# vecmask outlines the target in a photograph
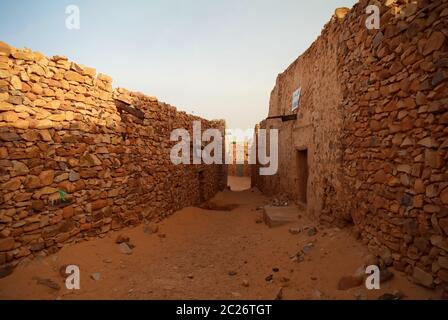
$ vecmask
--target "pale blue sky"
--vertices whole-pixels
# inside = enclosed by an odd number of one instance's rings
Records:
[[[281,72],[314,41],[337,7],[345,6],[351,7],[357,0],[315,0],[311,1],[273,0],[138,0],[85,0],[81,1],[49,0],[0,0],[0,39],[18,48],[28,47],[49,56],[58,54],[112,76],[114,80],[114,87],[120,86],[152,95],[185,111],[209,118],[225,118],[229,128],[251,128],[267,115],[269,96],[275,82],[277,74]],[[65,7],[71,4],[77,5],[80,10],[81,30],[69,30],[65,28]]]

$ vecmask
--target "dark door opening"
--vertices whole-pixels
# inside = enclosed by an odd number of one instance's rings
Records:
[[[308,203],[307,202],[307,191],[308,169],[308,164],[307,149],[303,150],[297,150],[297,169],[298,197],[298,201],[304,204]]]

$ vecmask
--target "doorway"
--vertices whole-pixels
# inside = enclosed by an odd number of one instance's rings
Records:
[[[309,171],[308,162],[308,155],[307,149],[302,150],[297,150],[296,156],[297,170],[297,179],[298,197],[298,201],[304,204],[308,203],[307,202],[307,184]]]

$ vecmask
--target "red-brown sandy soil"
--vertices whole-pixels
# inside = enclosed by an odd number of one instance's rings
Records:
[[[231,190],[234,191],[243,191],[251,188],[251,182],[250,178],[245,177],[233,176],[229,176],[228,179],[228,184]]]
[[[298,222],[271,229],[259,221],[262,213],[258,208],[270,201],[257,190],[251,189],[239,192],[227,190],[216,195],[212,202],[221,205],[238,205],[235,209],[228,211],[205,210],[194,207],[184,208],[160,223],[158,233],[146,234],[143,225],[133,228],[110,233],[106,237],[69,245],[61,249],[58,253],[19,265],[10,276],[0,279],[0,299],[274,299],[282,286],[282,299],[352,299],[361,298],[376,299],[381,295],[399,290],[405,294],[405,299],[424,299],[441,297],[437,292],[425,289],[408,281],[405,275],[393,270],[395,276],[378,290],[368,290],[363,286],[343,291],[336,289],[340,277],[353,274],[364,262],[367,251],[346,229],[326,228],[315,224],[302,214]],[[67,264],[77,264],[81,271],[81,290],[69,290],[65,288],[64,281],[59,272],[60,267]],[[121,253],[115,241],[119,234],[128,236],[135,247],[130,255]],[[301,262],[295,262],[290,259],[306,244],[314,242],[314,247]],[[317,235],[310,236],[305,232],[295,235],[288,232],[290,227],[317,226]],[[62,288],[58,290],[37,283],[36,277],[55,280]],[[240,180],[243,184],[232,186],[232,190],[245,188],[242,179],[231,179],[231,183]],[[91,277],[91,273],[100,273],[100,279],[94,281]],[[265,281],[269,275],[273,275],[273,281]]]

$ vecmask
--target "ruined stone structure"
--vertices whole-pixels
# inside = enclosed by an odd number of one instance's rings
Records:
[[[279,172],[273,176],[258,176],[258,166],[253,166],[252,183],[268,194],[282,193],[305,205],[309,213],[329,223],[351,224],[371,250],[382,256],[385,262],[410,275],[417,283],[430,287],[448,284],[448,173],[447,169],[448,123],[448,0],[418,1],[372,1],[362,0],[350,10],[339,10],[309,49],[280,74],[271,95],[268,118],[257,127],[279,130]],[[381,11],[381,29],[366,29],[366,6],[377,3]],[[292,93],[301,87],[300,103],[297,111],[291,112]],[[297,119],[273,118],[297,113]]]
[[[109,231],[146,221],[158,220],[183,207],[201,203],[226,186],[226,169],[224,165],[173,165],[170,160],[170,149],[176,142],[170,141],[170,132],[177,127],[192,130],[193,119],[201,121],[203,130],[210,128],[226,129],[224,121],[209,121],[181,112],[155,98],[121,89],[112,90],[112,78],[102,74],[96,75],[95,69],[82,66],[58,56],[47,58],[39,53],[28,50],[18,50],[0,42],[0,265],[11,262],[15,264],[19,258],[54,252],[65,243],[102,235]],[[127,106],[143,116],[139,117],[117,108],[114,98],[131,103]]]

